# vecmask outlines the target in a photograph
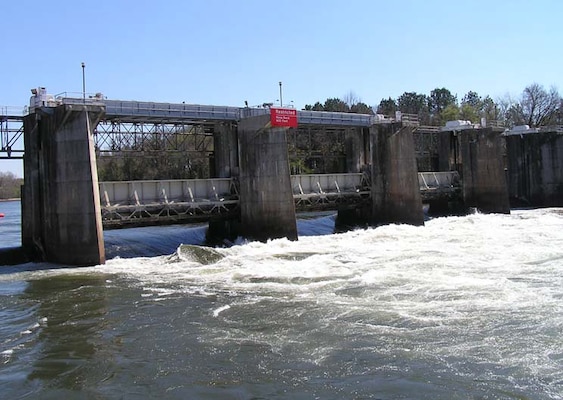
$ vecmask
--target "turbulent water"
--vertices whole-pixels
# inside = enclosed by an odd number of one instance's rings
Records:
[[[106,232],[106,243],[112,258],[103,266],[67,269],[52,265],[24,265],[0,268],[0,392],[2,398],[194,399],[563,399],[563,209],[517,210],[510,215],[477,215],[432,219],[422,227],[394,225],[339,234],[326,234],[332,229],[333,217],[299,222],[300,241],[274,240],[267,243],[236,243],[233,247],[210,249],[199,246],[205,229],[175,227]],[[131,256],[152,253],[162,256]]]

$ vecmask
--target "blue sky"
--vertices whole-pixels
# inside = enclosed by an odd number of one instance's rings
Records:
[[[518,96],[527,85],[535,82],[563,90],[563,26],[563,0],[418,1],[335,0],[285,1],[172,0],[150,1],[137,0],[57,1],[7,0],[2,4],[0,29],[3,53],[0,69],[0,106],[23,106],[28,103],[32,87],[45,86],[50,94],[82,91],[81,62],[85,62],[86,92],[100,92],[112,99],[137,100],[243,106],[246,99],[252,106],[279,100],[279,81],[283,81],[283,101],[299,108],[330,97],[343,97],[350,92],[369,105],[377,105],[382,98],[397,97],[407,90],[427,94],[434,88],[445,87],[460,98],[469,90],[496,98],[509,94]],[[19,164],[0,160],[0,171],[19,169]]]

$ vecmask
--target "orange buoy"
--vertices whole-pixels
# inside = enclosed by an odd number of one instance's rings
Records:
[[[6,214],[0,213],[0,218],[3,218],[5,215]]]

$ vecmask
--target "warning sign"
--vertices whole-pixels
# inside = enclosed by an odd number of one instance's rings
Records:
[[[294,128],[298,126],[297,110],[292,108],[275,108],[270,108],[271,120],[271,125],[278,127],[294,127]]]

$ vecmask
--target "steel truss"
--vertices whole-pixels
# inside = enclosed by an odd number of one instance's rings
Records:
[[[213,139],[214,125],[202,123],[170,122],[124,122],[117,120],[101,120],[94,132],[94,137],[97,155],[111,155],[115,153],[130,152],[194,152],[208,155],[213,152]]]
[[[24,151],[23,139],[23,117],[17,116],[0,115],[0,159],[22,159]]]

